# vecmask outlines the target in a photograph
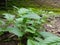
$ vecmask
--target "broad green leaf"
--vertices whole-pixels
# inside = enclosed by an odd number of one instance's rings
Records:
[[[25,32],[35,33],[36,32],[30,29],[26,29]]]
[[[35,33],[36,31],[37,30],[33,27],[31,26],[28,26],[28,29],[33,30],[31,31]]]
[[[48,45],[58,45],[56,44],[60,43],[60,37],[57,36],[48,32],[40,32],[40,34],[46,39],[43,40],[43,44],[44,43]]]
[[[29,13],[23,16],[22,17],[22,18],[26,18],[35,19],[39,20],[40,19],[40,15],[39,17],[36,13]]]
[[[6,13],[2,15],[5,15],[5,17],[8,21],[12,21],[15,17],[16,16]]]
[[[30,24],[34,24],[34,21],[30,20],[26,20],[28,21],[25,23]]]
[[[35,39],[36,40],[40,42],[41,42],[45,41],[41,38],[39,37],[34,37]]]
[[[18,18],[17,17],[16,22],[21,23],[19,22],[23,22],[23,18]]]
[[[47,38],[43,41],[46,43],[49,43],[60,42],[60,38],[55,36],[52,36]]]
[[[50,45],[60,45],[60,43],[58,42],[53,43],[47,44]]]
[[[41,34],[44,38],[53,37],[57,37],[57,36],[49,32],[40,32],[40,36]]]
[[[40,42],[29,39],[28,38],[27,45],[48,45],[46,44],[42,41],[40,41]]]
[[[27,40],[27,45],[37,45],[37,42],[30,39]]]
[[[20,8],[18,11],[19,14],[24,14],[29,12],[29,10],[25,8]]]
[[[18,37],[22,37],[23,36],[23,32],[16,27],[8,27],[7,29],[9,32],[14,34],[18,36]]]

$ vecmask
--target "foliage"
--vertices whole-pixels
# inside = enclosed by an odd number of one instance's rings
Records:
[[[3,15],[4,15],[5,20],[2,19],[0,19],[0,32],[2,32],[2,33],[0,33],[1,36],[4,32],[8,32],[11,33],[19,37],[18,38],[20,38],[20,40],[23,45],[55,45],[58,44],[59,45],[59,40],[60,40],[60,38],[51,34],[51,35],[49,33],[46,33],[44,32],[42,33],[40,32],[40,30],[44,30],[43,25],[46,22],[47,16],[46,15],[42,15],[42,17],[40,16],[41,14],[44,14],[42,13],[43,11],[40,11],[41,12],[40,15],[38,15],[39,14],[34,12],[33,10],[30,9],[22,8],[19,9],[18,7],[17,10],[14,11],[14,15],[13,14],[5,13]],[[24,39],[26,39],[25,43],[27,43],[25,44],[22,42],[22,39],[24,41]],[[43,37],[41,38],[41,37]],[[23,38],[25,38],[23,39]],[[15,7],[16,8],[16,7]],[[44,12],[45,13],[45,12]],[[53,36],[54,36],[54,37]]]
[[[28,39],[28,43],[27,43],[28,45],[60,45],[60,38],[58,36],[56,36],[48,32],[40,32],[40,35],[42,35],[44,37],[44,40],[40,38],[37,37],[35,37],[35,40]],[[35,40],[37,40],[36,42]],[[47,34],[47,35],[46,34]],[[44,36],[45,36],[45,37]],[[47,36],[47,37],[46,36]]]

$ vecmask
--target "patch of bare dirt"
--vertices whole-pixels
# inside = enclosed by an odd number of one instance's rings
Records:
[[[45,24],[46,31],[49,32],[50,32],[56,35],[60,36],[60,16],[55,17],[52,21],[51,19],[50,24]]]

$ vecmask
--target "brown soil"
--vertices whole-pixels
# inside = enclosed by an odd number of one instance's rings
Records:
[[[45,27],[47,32],[51,32],[56,35],[60,36],[60,16],[55,17],[52,21],[51,19],[50,24],[45,24]]]
[[[17,42],[15,41],[12,41],[8,42],[0,42],[0,45],[17,45]]]
[[[4,33],[4,34],[0,36],[0,45],[17,45],[18,43],[17,39],[16,41],[17,37],[16,36],[12,37],[9,36],[13,35],[7,32]]]

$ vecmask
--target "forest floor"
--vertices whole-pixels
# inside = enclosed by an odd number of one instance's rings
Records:
[[[43,27],[45,27],[47,32],[50,32],[58,36],[60,36],[60,16],[59,16],[55,17],[55,18],[51,20],[49,24],[45,24],[45,26]]]
[[[60,16],[56,16],[54,19],[50,20],[50,23],[49,24],[45,24],[44,27],[45,27],[47,32],[50,32],[58,36],[60,36]],[[2,35],[4,36],[0,36],[0,41],[0,45],[17,45],[18,43],[19,42],[13,39],[16,39],[16,37],[14,37],[13,36],[12,41],[8,41],[4,42],[6,41],[1,41],[2,40],[6,39],[11,35],[9,33],[5,33],[5,34]],[[0,12],[1,15],[3,13],[1,12]],[[4,13],[6,12],[4,11],[3,11]]]

